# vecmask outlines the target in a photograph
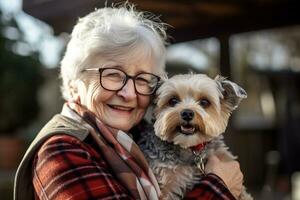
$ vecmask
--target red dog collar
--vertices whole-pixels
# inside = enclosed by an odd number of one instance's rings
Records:
[[[205,147],[208,143],[209,142],[203,142],[205,143],[201,143],[195,146],[191,147],[192,151],[195,152],[201,152]]]

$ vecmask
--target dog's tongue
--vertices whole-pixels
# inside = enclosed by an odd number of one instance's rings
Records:
[[[181,130],[182,132],[191,134],[194,133],[195,129],[195,127],[189,125],[185,126],[181,125]]]

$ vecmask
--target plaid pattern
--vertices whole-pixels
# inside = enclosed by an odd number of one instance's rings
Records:
[[[199,184],[196,185],[192,191],[188,192],[184,199],[187,200],[235,200],[235,198],[230,192],[226,186],[225,188],[225,184],[217,175],[213,174],[208,174],[201,180]]]
[[[123,132],[106,127],[90,113],[75,104],[64,105],[63,114],[76,120],[89,129],[91,134],[84,143],[73,137],[62,134],[51,137],[45,142],[36,154],[33,165],[33,183],[36,199],[47,199],[63,200],[70,199],[74,200],[95,199],[157,199],[160,192],[156,180],[149,167],[142,153],[129,136]],[[207,175],[196,188],[187,195],[186,199],[234,199],[228,190],[217,176],[213,175]]]
[[[109,166],[110,173],[101,174],[105,176],[113,174],[116,178],[126,189],[130,195],[135,199],[158,199],[160,192],[158,184],[143,154],[133,140],[127,134],[122,131],[111,128],[106,126],[92,113],[75,103],[67,103],[63,109],[62,114],[79,122],[83,126],[89,129],[91,135],[97,144],[97,146],[103,158],[97,158],[94,160],[105,160]],[[89,150],[80,146],[81,149],[75,148],[73,144],[70,150],[66,150],[67,144],[63,144],[56,141],[56,143],[52,143],[54,147],[58,145],[64,150],[60,151],[47,153],[51,155],[56,154],[65,157],[73,153],[86,155],[85,151]],[[67,165],[64,170],[77,168],[83,163],[76,163],[68,162],[68,160],[76,160],[83,161],[82,158],[74,156],[74,159],[63,159],[57,158],[60,164],[56,163],[55,167],[52,165],[48,166],[48,170],[54,170],[62,167],[59,165]],[[84,190],[90,190],[89,181],[85,181],[92,175],[88,173],[83,175],[77,173],[78,181],[84,179],[84,184],[80,183],[81,186],[78,189],[84,188]],[[38,172],[40,167],[45,163],[49,163],[46,157],[44,160],[40,159],[36,162],[36,169],[34,173]],[[63,170],[59,169],[56,176],[51,175],[51,179],[59,179]],[[86,156],[84,162],[86,162],[84,166],[92,164],[87,162],[92,158],[90,156]],[[119,195],[119,192],[113,192],[113,196]],[[106,186],[110,186],[110,181],[106,181]],[[58,185],[57,187],[63,187],[64,182],[61,182],[62,185]],[[38,177],[38,174],[34,174],[34,177]],[[111,189],[115,189],[114,185],[112,185]],[[53,194],[48,192],[49,196]],[[68,178],[71,175],[67,174]],[[42,149],[38,152],[41,153]],[[41,186],[40,190],[43,191]],[[96,171],[94,175],[97,175]],[[44,148],[47,143],[42,148]],[[39,197],[43,195],[38,195]]]
[[[48,199],[63,200],[70,199],[74,200],[97,199],[133,199],[123,186],[121,186],[118,180],[112,175],[113,173],[101,155],[93,148],[94,144],[89,145],[85,144],[73,137],[65,135],[58,135],[52,137],[45,142],[40,149],[37,154],[34,161],[33,176],[33,185],[35,189],[35,199],[48,200]]]

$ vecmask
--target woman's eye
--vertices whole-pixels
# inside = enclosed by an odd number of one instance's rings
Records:
[[[208,108],[211,104],[209,100],[205,99],[201,99],[199,102],[200,106],[202,106],[204,108]]]
[[[108,74],[103,74],[102,77],[103,78],[116,81],[122,81],[123,79],[123,78],[122,74],[118,73],[106,73]]]
[[[149,83],[149,81],[145,79],[138,77],[140,78],[135,79],[136,84],[141,85],[148,85]]]
[[[109,77],[120,77],[122,76],[118,73],[111,73],[106,75]]]
[[[179,103],[179,99],[176,97],[172,97],[168,102],[169,105],[173,107],[174,106],[178,103]]]

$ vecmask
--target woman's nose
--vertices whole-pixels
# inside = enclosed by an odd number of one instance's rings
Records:
[[[129,79],[122,89],[120,91],[119,90],[117,94],[123,97],[124,99],[129,100],[136,98],[137,95],[135,89],[134,85],[134,81],[131,79]]]

